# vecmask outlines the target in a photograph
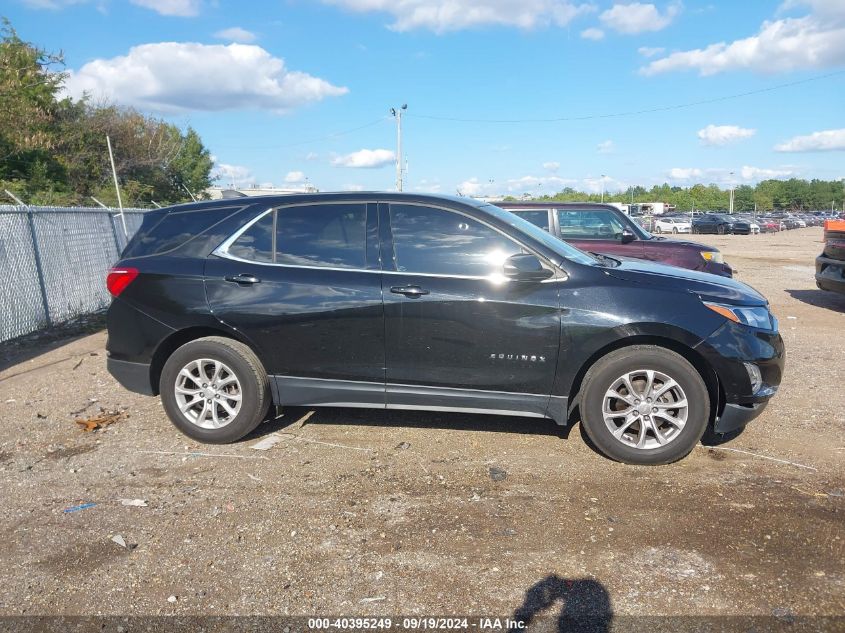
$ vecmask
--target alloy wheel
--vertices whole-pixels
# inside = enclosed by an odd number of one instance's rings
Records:
[[[179,372],[174,387],[177,406],[184,418],[192,424],[204,429],[217,429],[225,426],[234,420],[241,408],[242,400],[242,389],[238,377],[230,367],[218,360],[203,358],[188,362]]]
[[[689,405],[683,389],[675,380],[665,373],[647,369],[639,369],[627,373],[614,380],[604,395],[602,412],[605,424],[615,439],[628,446],[646,450],[662,447],[676,439],[685,426],[689,411]]]

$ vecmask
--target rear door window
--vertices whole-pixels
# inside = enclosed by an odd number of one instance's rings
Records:
[[[229,254],[240,259],[263,263],[269,263],[273,261],[273,232],[274,214],[271,210],[254,223],[234,242],[228,248]]]
[[[366,204],[341,203],[309,205],[277,209],[276,227],[275,262],[281,264],[306,266],[363,269],[366,263]]]

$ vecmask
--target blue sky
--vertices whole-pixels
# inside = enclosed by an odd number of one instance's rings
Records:
[[[216,158],[222,183],[311,183],[321,189],[391,189],[394,185],[395,122],[388,110],[407,102],[403,140],[408,166],[405,189],[469,195],[547,193],[569,186],[589,190],[617,189],[633,184],[750,183],[768,177],[845,178],[845,1],[837,0],[635,2],[598,0],[376,0],[5,0],[3,10],[23,38],[64,53],[71,74],[66,91],[76,97],[84,91],[197,129]],[[660,112],[605,117],[757,91],[765,92]]]

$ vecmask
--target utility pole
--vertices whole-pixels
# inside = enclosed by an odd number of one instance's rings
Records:
[[[605,181],[606,175],[602,174],[601,177],[601,200],[602,204],[604,202],[605,188]]]
[[[402,118],[403,112],[407,110],[407,104],[403,104],[399,109],[391,108],[390,113],[396,118],[397,124],[397,141],[396,164],[396,191],[403,192],[403,176],[402,153]]]
[[[729,213],[732,214],[734,213],[734,179],[733,181],[734,172],[730,172],[730,178],[731,176],[730,182],[729,205]]]

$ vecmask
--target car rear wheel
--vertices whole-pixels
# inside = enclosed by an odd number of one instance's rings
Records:
[[[201,442],[218,444],[234,442],[249,433],[263,420],[270,404],[269,382],[265,370],[251,349],[237,341],[222,337],[205,337],[188,343],[177,349],[166,362],[161,373],[160,390],[162,401],[169,418],[182,433]]]
[[[580,404],[581,421],[588,436],[599,450],[610,458],[629,464],[657,465],[670,463],[685,457],[700,440],[708,424],[710,413],[709,395],[702,377],[690,363],[677,353],[657,346],[639,345],[616,350],[599,359],[590,369],[584,379]]]
[[[679,232],[677,227],[673,227],[672,232],[674,234],[678,234],[678,232]]]
[[[719,225],[717,231],[719,235],[723,235],[726,233],[726,229],[725,225]]]

